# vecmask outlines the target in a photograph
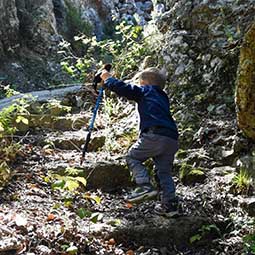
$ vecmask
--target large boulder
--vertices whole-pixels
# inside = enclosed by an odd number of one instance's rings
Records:
[[[255,22],[245,35],[240,51],[240,59],[238,71],[237,87],[236,92],[237,117],[239,127],[247,136],[255,141],[255,39],[254,41],[255,35]]]

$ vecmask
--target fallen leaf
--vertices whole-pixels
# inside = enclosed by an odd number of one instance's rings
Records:
[[[37,188],[37,184],[29,184],[29,188],[32,189]]]
[[[130,209],[134,206],[130,203],[126,203],[126,207],[129,209]]]
[[[108,245],[115,245],[116,243],[117,242],[113,239],[115,238],[111,238],[108,242]]]
[[[55,215],[51,213],[49,215],[48,213],[47,221],[51,221],[55,219]]]

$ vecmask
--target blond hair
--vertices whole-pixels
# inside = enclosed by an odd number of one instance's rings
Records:
[[[159,69],[155,67],[150,67],[148,68],[147,68],[135,75],[134,79],[137,80],[141,81],[142,80],[148,82],[149,85],[155,85],[159,86],[163,89],[165,85],[166,81],[166,75]]]

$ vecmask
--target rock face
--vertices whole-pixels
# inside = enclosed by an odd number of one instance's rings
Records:
[[[243,41],[240,52],[240,60],[238,72],[237,87],[236,94],[237,114],[238,124],[239,126],[247,136],[255,141],[255,85],[254,87],[255,81],[255,40],[254,42],[255,34],[255,22],[250,28],[246,34]]]
[[[82,31],[91,29],[98,37],[102,36],[104,24],[110,16],[113,5],[113,1],[96,1],[88,0],[84,1],[78,0],[42,0],[38,1],[24,0],[9,1],[5,0],[0,2],[0,59],[3,64],[0,68],[0,80],[21,85],[23,90],[34,90],[36,86],[46,87],[49,80],[53,83],[58,83],[69,82],[62,72],[57,60],[57,51],[59,42],[64,38],[73,33],[76,28],[82,26]]]
[[[12,47],[14,47],[18,45],[18,41],[19,21],[17,15],[17,11],[15,3],[15,0],[7,1],[9,0],[4,0],[0,2],[0,56],[6,51],[8,51],[12,49]]]
[[[208,96],[212,97],[214,101],[222,97],[222,92],[226,90],[233,90],[236,77],[236,72],[238,65],[239,52],[238,47],[248,25],[252,22],[254,14],[254,1],[214,1],[210,0],[204,1],[183,1],[166,1],[166,6],[168,10],[162,14],[156,23],[161,32],[164,34],[164,44],[162,48],[161,54],[171,82],[177,86],[187,87],[189,94],[192,86],[193,93],[196,89],[197,94],[201,91],[206,91]],[[219,92],[216,88],[220,88]],[[244,11],[247,14],[243,15]]]

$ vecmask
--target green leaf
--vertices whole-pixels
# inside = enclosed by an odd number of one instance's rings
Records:
[[[92,199],[98,204],[102,203],[101,202],[101,197],[97,196],[91,196],[91,200]]]
[[[197,168],[198,169],[192,169],[189,174],[190,175],[204,175],[204,173],[201,169]]]
[[[0,124],[0,132],[4,132],[4,128],[1,122]]]
[[[19,115],[18,117],[17,115],[16,122],[17,123],[18,123],[22,122],[26,125],[30,124],[29,123],[28,119],[24,117]]]
[[[106,223],[112,226],[117,226],[121,224],[121,220],[119,219],[113,219],[109,221]]]
[[[91,217],[92,213],[91,211],[87,210],[84,208],[79,208],[77,211],[78,216],[82,219],[86,217]]]
[[[87,184],[87,180],[83,177],[75,177],[75,181],[76,180],[83,184],[84,186],[85,188]]]
[[[93,213],[90,218],[90,221],[94,223],[96,223],[101,220],[102,220],[103,216],[103,214],[99,213]]]
[[[202,240],[200,239],[203,237],[199,234],[197,234],[195,235],[190,238],[190,242],[191,244],[195,242],[196,241]]]
[[[76,176],[83,172],[83,170],[70,167],[68,167],[65,169],[65,173],[68,175],[72,176]]]
[[[57,180],[51,185],[53,189],[55,189],[59,188],[60,189],[64,188],[65,184],[66,184],[64,180]]]
[[[78,182],[74,180],[69,179],[67,180],[66,181],[64,188],[66,188],[70,191],[74,191],[75,190],[79,187],[79,183]]]

